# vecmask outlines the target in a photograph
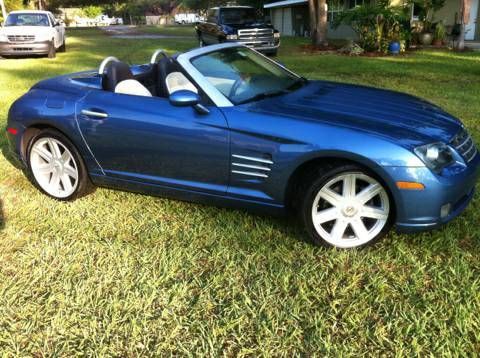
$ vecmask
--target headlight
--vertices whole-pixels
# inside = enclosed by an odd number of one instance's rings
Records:
[[[274,34],[274,38],[280,38],[280,32],[275,32]]]
[[[230,34],[232,35],[228,35],[225,37],[229,40],[237,40],[238,38],[239,37],[235,34]]]
[[[429,168],[436,172],[440,172],[444,168],[454,162],[453,154],[449,146],[444,143],[434,143],[415,148],[415,152],[425,164]]]
[[[8,39],[6,34],[4,34],[0,33],[0,42],[8,42]]]

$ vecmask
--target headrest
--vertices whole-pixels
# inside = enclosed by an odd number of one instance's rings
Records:
[[[122,62],[115,61],[108,66],[106,71],[103,75],[102,86],[104,90],[110,91],[114,91],[118,83],[128,79],[135,79],[128,65]]]

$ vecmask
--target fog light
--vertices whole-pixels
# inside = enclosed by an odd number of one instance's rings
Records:
[[[450,213],[451,208],[451,204],[450,203],[443,205],[441,208],[441,218],[443,218],[447,217]]]

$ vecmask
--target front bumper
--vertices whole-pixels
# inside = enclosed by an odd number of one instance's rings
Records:
[[[458,164],[444,170],[441,175],[436,175],[427,168],[389,167],[384,168],[392,180],[393,194],[396,205],[397,230],[401,232],[415,232],[433,229],[442,226],[460,215],[467,207],[474,196],[476,182],[480,176],[480,153],[465,167]],[[393,181],[403,181],[420,182],[425,185],[425,189],[420,191],[397,189]],[[448,212],[441,213],[442,209],[447,205],[451,206]]]
[[[45,42],[25,43],[20,43],[0,42],[0,55],[19,55],[42,54],[46,54],[49,52],[50,42],[44,41]]]
[[[227,40],[227,42],[233,42],[241,44],[260,52],[271,53],[276,52],[280,46],[280,41],[278,40],[274,40],[266,42],[267,41],[241,40]]]

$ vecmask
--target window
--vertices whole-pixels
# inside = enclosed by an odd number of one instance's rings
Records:
[[[12,14],[8,15],[7,20],[6,18],[5,26],[49,26],[49,21],[47,15],[43,14],[31,13],[19,13],[17,14]]]
[[[256,19],[256,13],[255,9],[251,8],[225,8],[221,10],[221,16],[220,14],[222,24],[231,25],[243,25],[245,24],[254,23]]]
[[[217,17],[218,13],[217,10],[213,9],[210,9],[208,12],[207,21],[211,23],[216,23],[217,21]]]
[[[422,10],[420,6],[418,4],[414,3],[412,6],[412,20],[417,21],[420,19],[420,15]]]
[[[283,94],[297,89],[303,85],[304,81],[269,60],[249,49],[240,47],[236,48],[229,48],[201,55],[191,61],[193,66],[215,87],[234,104],[240,104],[265,98],[271,96]]]
[[[332,0],[328,2],[327,22],[332,23],[335,19],[337,15],[345,10],[345,5],[344,0]]]
[[[349,0],[348,7],[350,9],[355,8],[355,7],[364,5],[365,1],[363,0]]]

